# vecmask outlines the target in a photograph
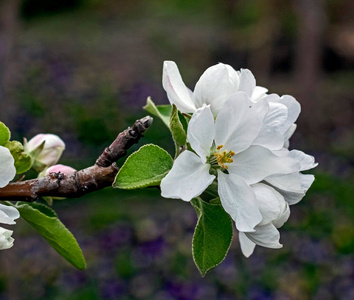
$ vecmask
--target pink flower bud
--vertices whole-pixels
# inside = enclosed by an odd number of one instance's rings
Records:
[[[47,175],[51,173],[57,173],[59,172],[66,175],[70,174],[74,172],[76,172],[77,171],[73,168],[72,167],[60,164],[59,164],[52,166],[47,169],[46,168],[45,175]]]
[[[26,143],[26,151],[33,154],[36,161],[47,166],[51,166],[57,163],[61,155],[65,148],[65,144],[59,136],[52,134],[38,134]],[[44,141],[44,145],[42,145]]]

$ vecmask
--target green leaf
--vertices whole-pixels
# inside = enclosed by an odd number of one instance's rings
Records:
[[[71,264],[80,270],[86,269],[86,262],[81,250],[75,238],[72,234],[58,218],[55,212],[50,208],[42,204],[36,203],[29,203],[19,202],[16,206],[20,213],[21,217],[25,219],[32,227],[38,231],[57,252]]]
[[[173,139],[177,144],[177,145],[182,146],[186,144],[186,132],[182,124],[179,116],[179,112],[176,106],[174,104],[173,106],[170,118],[170,128]]]
[[[16,173],[19,174],[23,173],[30,169],[32,165],[32,160],[31,156],[26,153],[25,153],[23,145],[20,142],[16,141],[10,141],[5,144],[5,145],[10,151],[15,161],[15,163]]]
[[[142,108],[144,109],[150,113],[160,118],[169,129],[170,127],[170,117],[172,109],[172,106],[170,105],[158,105],[156,106],[149,96],[148,96],[146,105]]]
[[[2,122],[0,122],[0,145],[2,146],[6,144],[10,139],[11,135],[9,128]]]
[[[222,206],[216,200],[211,203],[207,203],[200,199],[193,199],[191,203],[194,207],[198,216],[198,220],[193,237],[192,249],[194,261],[202,276],[222,262],[226,256],[231,244],[233,234],[232,225],[232,221],[229,215],[224,210]]]
[[[146,187],[150,186],[159,185],[162,180],[172,167],[173,163],[173,158],[163,149],[153,144],[149,144],[143,146],[138,150],[129,156],[119,171],[112,186],[115,188],[128,189],[133,189]]]

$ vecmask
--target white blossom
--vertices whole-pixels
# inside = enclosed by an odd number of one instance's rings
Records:
[[[9,149],[6,148],[2,146],[0,146],[0,188],[2,188],[8,184],[15,176],[16,174],[16,170],[14,164],[14,159],[9,150]]]
[[[233,69],[230,65],[220,63],[210,67],[204,72],[198,81],[193,92],[187,88],[182,79],[177,66],[174,61],[165,61],[163,67],[163,76],[162,83],[171,104],[175,104],[182,113],[193,113],[204,105],[209,105],[214,116],[218,114],[226,101],[235,93],[241,91],[245,92],[251,100],[256,101],[266,95],[267,89],[256,85],[255,78],[249,69],[242,69],[238,72]]]
[[[61,155],[65,148],[65,144],[62,139],[58,136],[53,134],[38,134],[30,140],[25,144],[25,148],[26,152],[31,153],[39,152],[35,156],[36,161],[47,166],[51,166],[56,164],[61,156]],[[42,146],[43,142],[45,144]],[[40,147],[44,147],[41,149]]]
[[[294,97],[287,95],[267,94],[267,89],[257,86],[253,75],[247,68],[237,72],[231,66],[219,63],[207,69],[199,79],[193,92],[186,87],[174,62],[165,61],[163,72],[163,85],[171,104],[175,104],[182,113],[194,113],[188,125],[187,139],[192,149],[183,152],[176,160],[171,170],[161,183],[162,197],[177,198],[187,201],[202,194],[213,181],[217,181],[218,191],[222,206],[235,222],[238,230],[240,243],[243,254],[248,257],[252,254],[256,245],[272,248],[281,248],[279,229],[287,220],[290,214],[289,206],[300,201],[314,181],[314,176],[310,174],[302,174],[301,171],[312,169],[317,165],[313,157],[297,150],[289,150],[289,140],[296,128],[296,122],[301,110],[300,104]]]
[[[15,207],[3,205],[4,204],[0,204],[0,223],[7,224],[11,225],[17,223],[13,220],[18,219],[20,215],[18,211]],[[0,250],[11,248],[13,245],[14,240],[11,236],[13,232],[13,231],[0,227]]]
[[[5,229],[5,228],[0,227],[0,250],[3,250],[11,248],[13,246],[14,240],[11,236],[12,236],[13,231]]]
[[[262,222],[263,217],[259,207],[256,193],[252,186],[271,176],[290,174],[300,171],[300,162],[289,155],[273,153],[270,149],[253,143],[264,126],[263,122],[270,108],[267,96],[257,101],[251,101],[247,92],[237,92],[228,99],[220,110],[215,120],[211,110],[211,105],[205,106],[196,110],[188,125],[187,137],[191,147],[194,151],[184,151],[176,160],[171,170],[161,183],[162,196],[168,198],[179,198],[185,201],[189,201],[193,198],[198,196],[217,178],[219,194],[222,206],[235,222],[238,230],[242,232],[255,232],[255,227]]]

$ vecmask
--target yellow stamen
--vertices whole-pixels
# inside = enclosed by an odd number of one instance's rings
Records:
[[[232,163],[233,161],[233,159],[231,158],[234,154],[233,153],[235,152],[229,151],[221,151],[223,152],[218,152],[214,153],[214,157],[215,157],[218,164],[220,166],[224,168],[226,168],[224,164],[227,163]]]
[[[221,167],[221,168],[226,170],[230,167],[225,164],[233,163],[233,159],[231,157],[235,155],[235,152],[233,151],[223,150],[224,151],[220,150],[224,147],[223,145],[219,145],[216,149],[214,148],[216,150],[209,158],[209,162],[214,168],[217,167]]]

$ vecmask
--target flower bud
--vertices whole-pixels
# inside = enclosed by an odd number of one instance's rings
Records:
[[[11,236],[13,232],[13,231],[5,229],[5,228],[0,227],[0,250],[3,250],[11,248],[13,245],[14,240]]]
[[[38,177],[43,177],[48,175],[51,173],[59,173],[59,172],[65,175],[68,175],[73,173],[77,171],[77,170],[69,166],[64,165],[60,164],[56,164],[58,165],[54,165],[44,170],[40,173],[39,173]],[[53,200],[58,200],[67,199],[64,197],[43,197],[43,198],[48,204],[48,205],[52,206],[53,202]]]
[[[52,134],[38,134],[26,143],[26,152],[30,153],[34,158],[37,163],[47,166],[51,166],[56,164],[61,156],[61,155],[65,148],[65,144],[59,136]]]
[[[51,173],[59,173],[59,172],[66,175],[70,174],[77,171],[73,168],[72,167],[60,164],[58,164],[53,166],[52,166],[45,170],[45,175],[47,175]]]

